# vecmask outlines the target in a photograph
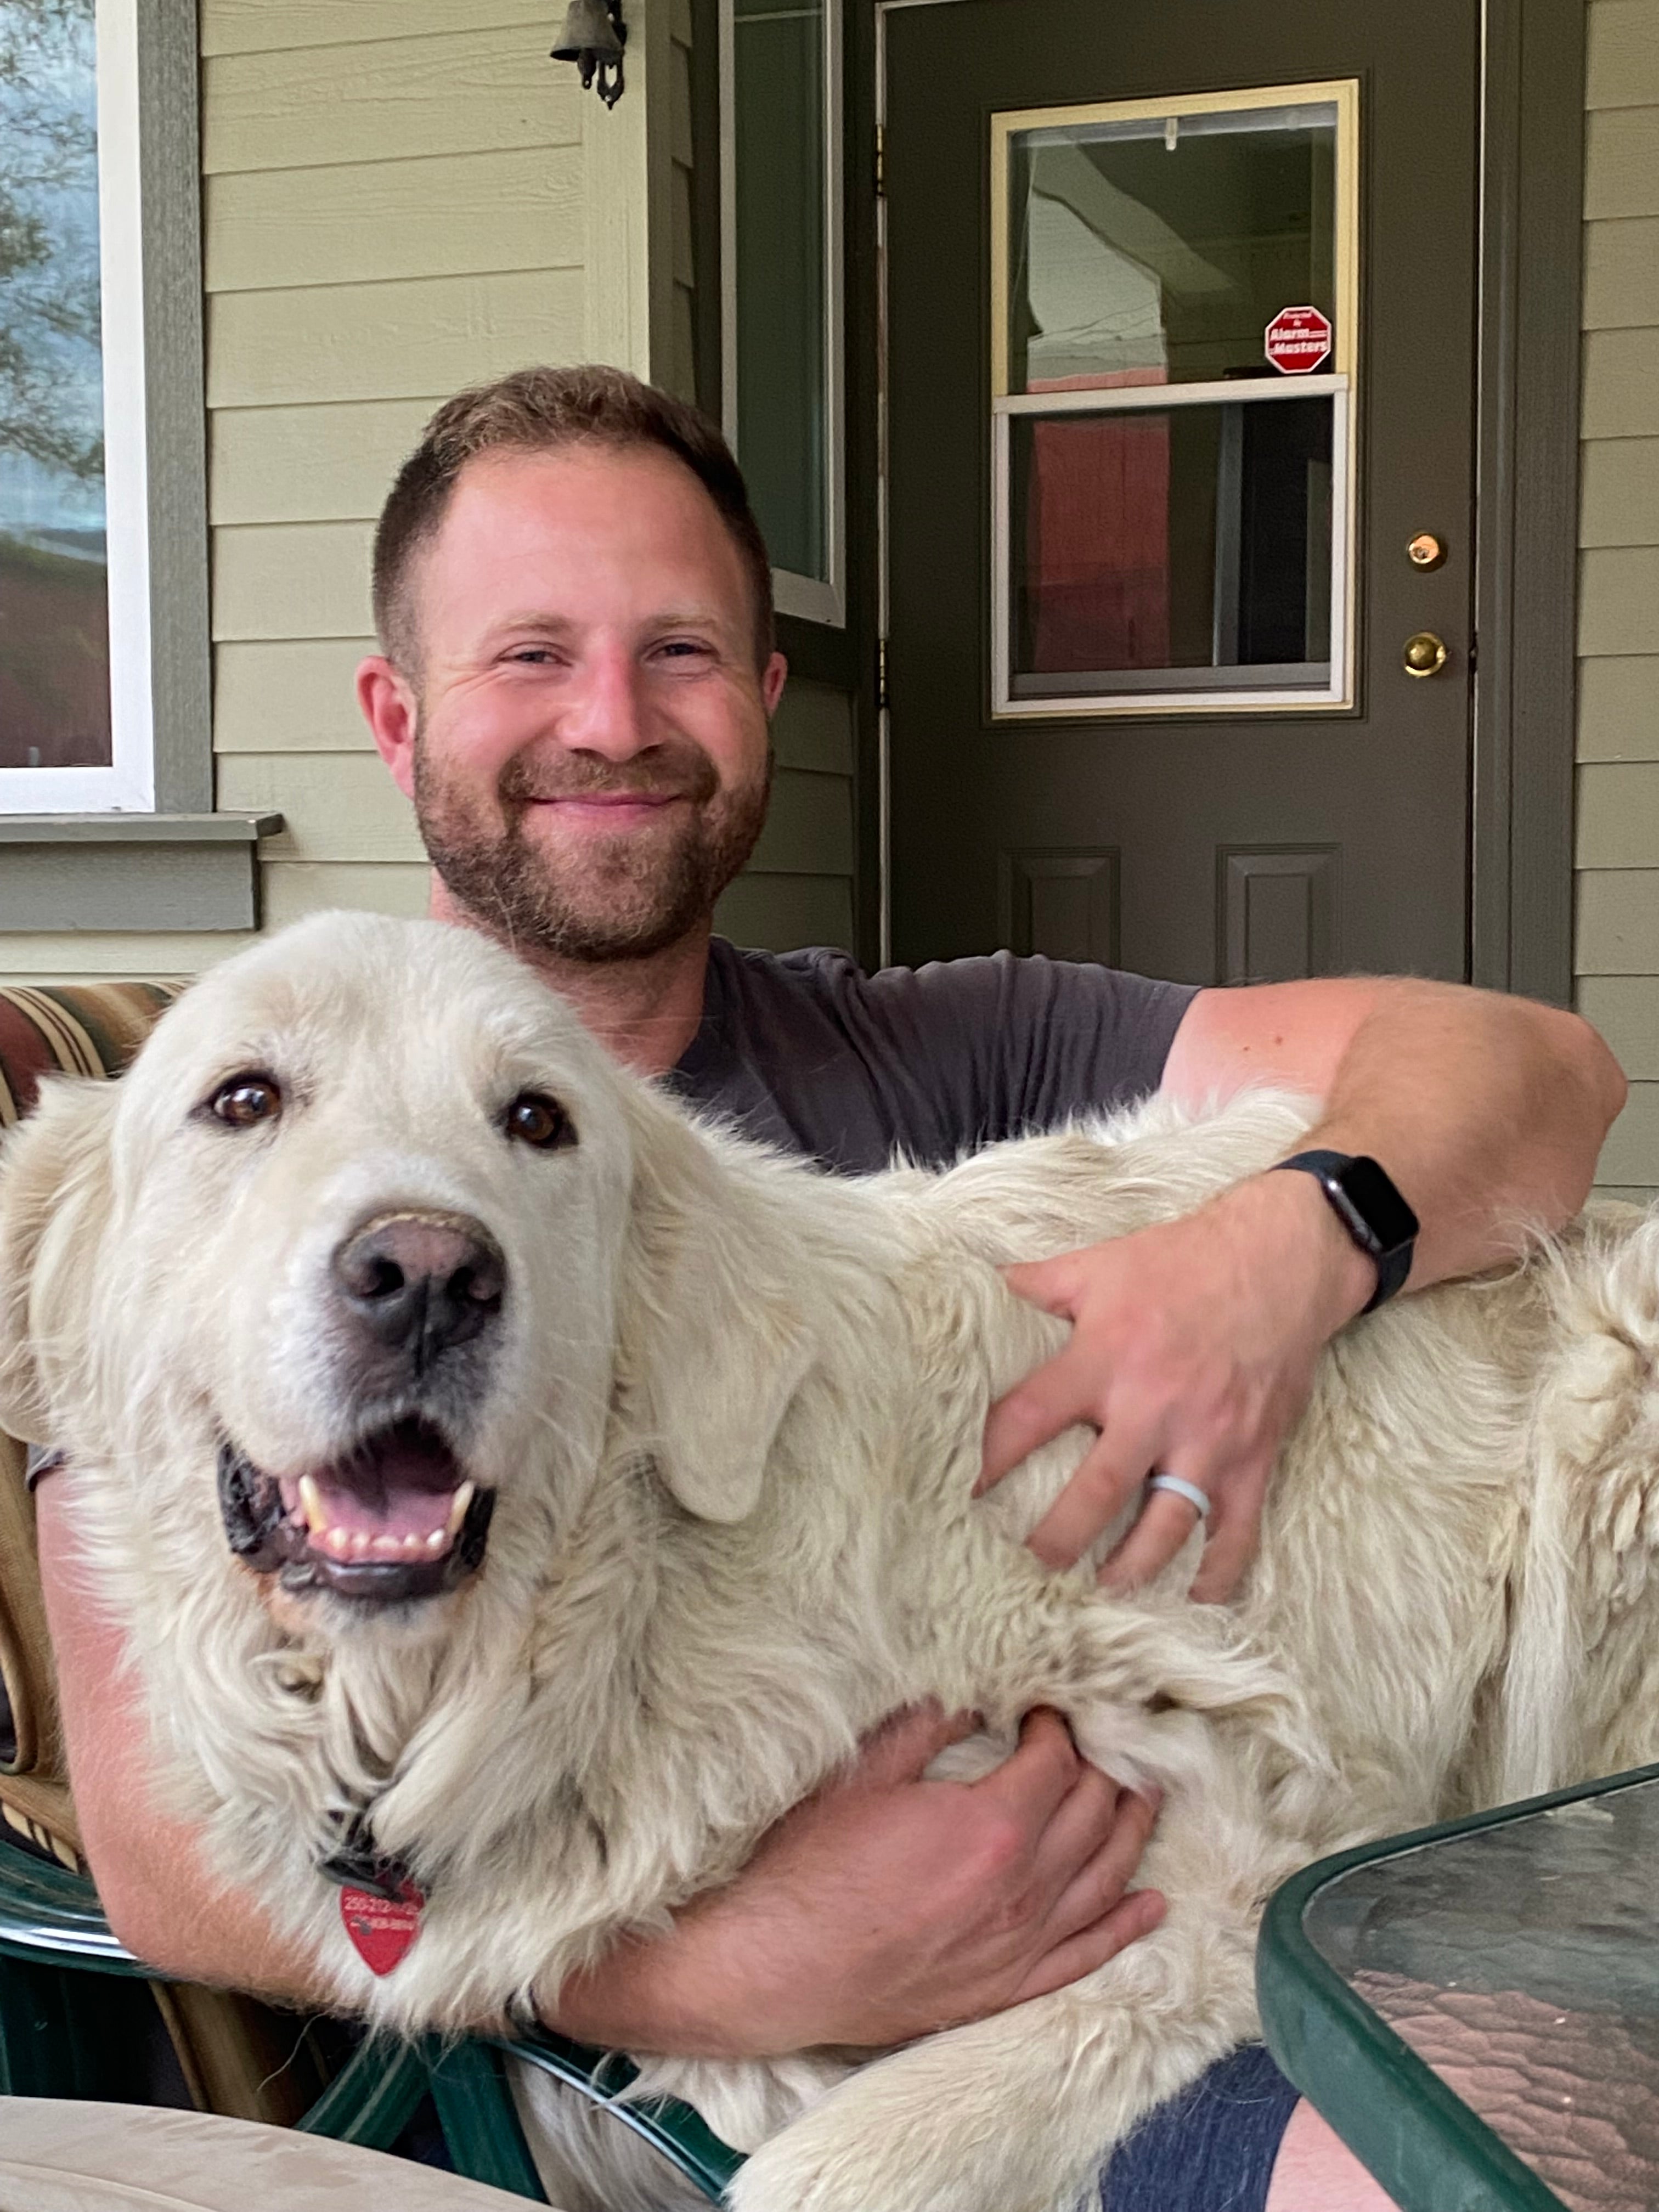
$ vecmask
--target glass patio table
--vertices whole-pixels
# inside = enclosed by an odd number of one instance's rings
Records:
[[[1273,2057],[1407,2212],[1653,2212],[1659,2205],[1659,1765],[1352,1850],[1312,1865],[1279,1890],[1264,1920],[1256,1966],[1264,2033]]]

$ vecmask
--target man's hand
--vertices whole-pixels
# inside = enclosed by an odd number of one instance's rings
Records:
[[[1070,1565],[1109,1526],[1155,1469],[1182,1477],[1212,1500],[1206,1549],[1194,1595],[1220,1600],[1235,1587],[1255,1551],[1267,1485],[1283,1440],[1306,1403],[1318,1354],[1329,1336],[1364,1304],[1376,1284],[1373,1264],[1351,1243],[1310,1177],[1280,1174],[1254,1178],[1190,1216],[1049,1261],[1007,1269],[1011,1288],[1074,1324],[1066,1347],[999,1401],[988,1420],[981,1489],[1073,1423],[1094,1425],[1100,1437],[1028,1540],[1046,1565]],[[1172,1559],[1193,1531],[1195,1507],[1176,1493],[1156,1492],[1102,1572],[1102,1580],[1120,1588],[1146,1581]]]
[[[883,2047],[1044,1994],[1093,1971],[1162,1919],[1165,1905],[1156,1891],[1125,1892],[1151,1832],[1154,1808],[1081,1760],[1061,1720],[1049,1711],[1028,1716],[1018,1749],[1000,1768],[972,1784],[920,1778],[944,1746],[972,1732],[974,1723],[924,1709],[896,1717],[869,1740],[854,1767],[787,1815],[729,1887],[693,1901],[667,1937],[615,1946],[597,1967],[544,1997],[543,2012],[562,2031],[601,2045],[706,2057],[774,2056],[821,2045]]]

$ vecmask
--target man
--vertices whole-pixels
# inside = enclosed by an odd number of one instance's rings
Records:
[[[1624,1084],[1604,1047],[1571,1015],[1448,987],[1357,979],[1199,994],[1097,971],[997,960],[866,981],[833,955],[775,961],[710,941],[713,903],[750,852],[765,814],[769,721],[783,690],[765,553],[731,456],[695,414],[611,371],[526,372],[442,409],[390,497],[376,541],[376,611],[384,651],[362,664],[358,695],[383,759],[415,803],[434,867],[433,912],[501,938],[571,1000],[618,1059],[837,1167],[877,1164],[896,1138],[931,1154],[1161,1084],[1193,1101],[1273,1079],[1325,1096],[1314,1146],[1380,1159],[1420,1218],[1409,1288],[1494,1263],[1578,1206]],[[715,2056],[892,2042],[1061,1986],[1156,1924],[1162,1900],[1126,1890],[1152,1812],[1082,1765],[1054,1716],[1032,1716],[1014,1758],[971,1789],[920,1778],[961,1722],[927,1713],[896,1717],[851,1776],[791,1815],[731,1889],[693,1905],[666,1939],[622,1946],[595,1973],[541,1996],[550,2019],[591,2040]],[[1208,1516],[1199,1595],[1223,1596],[1248,1565],[1271,1467],[1324,1343],[1385,1286],[1312,1174],[1261,1175],[1190,1218],[1012,1273],[1016,1288],[1074,1322],[1069,1346],[994,1409],[985,1440],[988,1483],[1065,1425],[1091,1422],[1099,1439],[1031,1540],[1047,1561],[1073,1559],[1157,1469],[1176,1484],[1149,1496],[1106,1575],[1123,1585],[1152,1574]],[[72,1469],[42,1491],[40,1532],[77,1805],[106,1905],[131,1948],[178,1974],[309,1995],[255,1900],[217,1890],[190,1834],[160,1823],[145,1800],[146,1752],[110,1636],[76,1587]],[[1208,2162],[1237,2203],[1273,2207],[1382,2201],[1308,2116],[1285,2130],[1290,2093],[1234,2074],[1226,2138]],[[1111,2204],[1204,2203],[1158,2160],[1203,2135],[1203,2112],[1110,2170]]]

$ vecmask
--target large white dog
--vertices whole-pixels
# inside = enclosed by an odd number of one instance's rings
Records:
[[[1623,1209],[1584,1223],[1525,1269],[1401,1302],[1341,1335],[1276,1476],[1259,1561],[1232,1608],[1101,1595],[1087,1570],[1047,1576],[1019,1541],[1080,1455],[1075,1434],[973,1503],[986,1407],[1064,1334],[1004,1288],[1000,1264],[1051,1254],[1180,1212],[1295,1147],[1306,1103],[1256,1096],[1200,1121],[1160,1101],[1111,1123],[997,1147],[949,1172],[836,1182],[711,1131],[615,1066],[524,966],[473,935],[435,925],[319,918],[219,968],[174,1007],[119,1084],[55,1084],[6,1151],[0,1183],[0,1419],[69,1451],[90,1569],[131,1641],[172,1802],[204,1826],[224,1873],[275,1911],[343,2002],[396,2028],[466,2026],[503,2011],[739,1868],[762,1833],[896,1707],[928,1697],[986,1714],[990,1746],[1046,1703],[1107,1772],[1168,1793],[1145,1873],[1171,1900],[1159,1930],[1073,1988],[862,2064],[820,2053],[775,2066],[654,2063],[641,2084],[690,2096],[720,2134],[754,2154],[731,2192],[738,2212],[1070,2212],[1113,2139],[1253,2027],[1252,1946],[1261,1900],[1298,1863],[1342,1842],[1659,1755],[1659,1224]],[[556,2203],[620,2208],[690,2202],[542,2092],[526,2106]]]

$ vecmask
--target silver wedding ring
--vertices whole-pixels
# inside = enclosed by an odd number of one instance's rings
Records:
[[[1148,1477],[1146,1486],[1149,1491],[1161,1490],[1177,1495],[1194,1508],[1201,1522],[1208,1519],[1212,1502],[1206,1493],[1194,1485],[1178,1476],[1160,1472]]]

